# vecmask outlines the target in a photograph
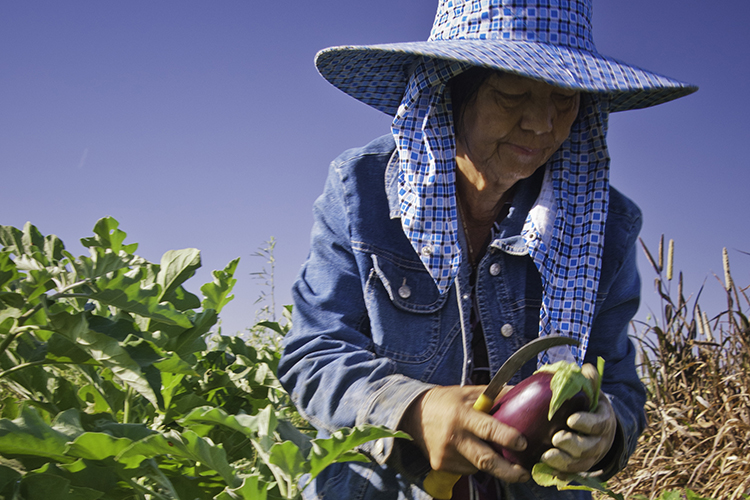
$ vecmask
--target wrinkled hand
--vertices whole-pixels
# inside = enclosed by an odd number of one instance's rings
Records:
[[[480,469],[508,482],[518,482],[527,481],[530,477],[529,472],[518,465],[512,464],[495,452],[488,442],[493,442],[505,448],[521,451],[526,447],[526,440],[518,431],[497,421],[489,415],[474,410],[472,406],[483,390],[484,386],[447,387],[436,387],[426,392],[411,404],[398,427],[413,436],[415,442],[429,460],[432,468],[461,475],[473,474]]]
[[[606,455],[613,443],[617,426],[617,420],[609,400],[604,394],[600,393],[598,406],[596,412],[576,412],[567,419],[567,426],[575,432],[563,430],[557,432],[552,439],[553,448],[545,452],[542,457],[542,461],[555,469],[565,472],[581,472],[588,471]],[[592,365],[588,364],[583,366],[583,373],[587,378],[598,377],[596,370]]]

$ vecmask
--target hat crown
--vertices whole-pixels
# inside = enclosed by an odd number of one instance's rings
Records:
[[[586,0],[441,0],[438,9],[429,40],[500,40],[537,43],[544,43],[595,52],[591,27],[592,1]]]

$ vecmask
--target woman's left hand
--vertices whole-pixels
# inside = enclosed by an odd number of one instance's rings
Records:
[[[617,426],[616,416],[608,399],[604,394],[600,392],[597,410],[593,412],[576,412],[567,419],[567,426],[575,432],[563,430],[557,432],[552,439],[553,448],[545,452],[542,457],[542,461],[555,469],[565,472],[583,472],[589,470],[602,459],[606,456],[613,443]],[[584,367],[583,373],[588,376],[591,372]]]

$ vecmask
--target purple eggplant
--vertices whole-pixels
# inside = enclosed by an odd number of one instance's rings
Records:
[[[499,400],[490,412],[495,419],[518,430],[527,438],[527,449],[521,452],[514,451],[495,446],[496,451],[509,461],[520,465],[530,471],[535,464],[539,462],[543,453],[553,447],[551,441],[554,434],[560,430],[568,428],[566,422],[569,416],[574,413],[589,410],[591,401],[588,396],[582,391],[565,401],[549,420],[548,416],[552,394],[550,383],[554,374],[546,372],[537,372],[514,387]]]

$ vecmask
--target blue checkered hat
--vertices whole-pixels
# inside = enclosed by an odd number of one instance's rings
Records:
[[[403,97],[412,69],[423,57],[457,62],[463,65],[488,67],[543,81],[556,86],[610,96],[610,112],[654,106],[696,92],[697,87],[600,55],[594,46],[591,27],[592,0],[440,0],[434,24],[428,41],[364,46],[346,46],[329,48],[317,54],[316,65],[321,74],[331,83],[351,96],[390,115],[395,115]]]

